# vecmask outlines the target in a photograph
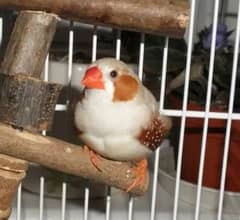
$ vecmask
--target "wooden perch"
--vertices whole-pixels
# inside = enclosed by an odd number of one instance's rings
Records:
[[[58,19],[56,15],[33,11],[22,11],[17,18],[12,32],[1,68],[3,74],[0,74],[0,121],[32,131],[48,130],[51,126],[56,103],[62,86],[52,83],[47,83],[31,77],[29,76],[40,78],[44,65],[45,60],[52,40],[56,29],[56,24]]]
[[[102,158],[99,163],[100,171],[94,167],[89,159],[89,152],[81,147],[50,137],[44,137],[37,134],[28,133],[24,131],[22,132],[14,129],[9,126],[0,123],[0,153],[26,160],[38,163],[49,168],[89,179],[98,182],[119,188],[125,191],[128,185],[133,182],[135,177],[133,172],[131,169],[133,165],[128,162],[117,162]],[[135,188],[130,192],[135,195],[142,195],[148,188],[149,177],[147,176],[144,184]]]
[[[6,9],[12,9],[27,10],[25,9],[44,11],[54,13],[65,18],[95,24],[109,25],[115,27],[139,31],[144,32],[155,33],[172,37],[183,37],[186,28],[188,24],[189,16],[189,7],[188,0],[136,0],[132,1],[126,0],[80,0],[60,0],[56,1],[50,0],[5,0],[0,0],[0,8]]]
[[[28,76],[16,75],[12,75],[0,74],[0,121],[19,127],[32,131],[37,131],[48,130],[52,123],[55,108],[58,97],[61,90],[62,86],[54,83],[48,83]]]
[[[25,161],[0,154],[0,219],[3,220],[3,219],[7,219],[10,214],[11,210],[11,205],[16,193],[18,186],[21,181],[25,176],[26,168],[27,170],[28,165]]]
[[[22,12],[17,18],[7,49],[1,69],[5,73],[0,75],[0,119],[15,126],[27,128],[31,130],[38,129],[45,129],[53,117],[53,113],[60,88],[57,84],[48,84],[29,76],[33,76],[39,78],[43,68],[45,59],[56,28],[56,16],[44,13],[30,12]],[[0,220],[7,219],[11,211],[11,204],[17,190],[18,185],[24,177],[27,166],[27,162],[14,158],[9,157],[5,155],[0,155]],[[14,138],[9,136],[8,138]]]
[[[15,23],[13,31],[11,35],[1,68],[1,73],[10,74],[17,74],[30,75],[39,78],[42,72],[47,54],[55,32],[58,19],[56,15],[46,13],[42,12],[24,11],[19,14]]]

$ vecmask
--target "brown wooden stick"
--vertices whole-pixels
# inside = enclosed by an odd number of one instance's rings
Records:
[[[4,155],[0,154],[0,219],[7,219],[10,214],[11,210],[11,205],[16,193],[18,185],[25,176],[25,172],[27,169],[28,165],[25,161],[14,158]]]
[[[48,130],[51,126],[53,115],[59,94],[62,86],[51,83],[45,83],[30,77],[40,78],[51,42],[55,32],[58,18],[56,15],[43,12],[31,11],[22,11],[17,18],[12,32],[1,68],[0,81],[0,121],[32,131]]]
[[[188,0],[136,0],[132,1],[128,0],[80,0],[59,0],[55,1],[51,0],[6,0],[0,0],[0,8],[17,9],[24,10],[28,9],[33,10],[37,10],[55,13],[65,18],[70,19],[84,21],[95,24],[101,24],[108,25],[124,29],[127,29],[166,35],[173,37],[182,37],[188,24],[189,16],[189,7]]]
[[[57,100],[62,87],[61,85],[53,83],[48,83],[32,77],[27,76],[23,76],[20,74],[14,75],[0,74],[0,121],[6,123],[32,131],[38,131],[47,130],[51,127],[53,119],[54,112]]]
[[[56,15],[43,12],[31,11],[24,11],[19,14],[15,23],[13,31],[11,35],[1,68],[1,72],[7,74],[17,74],[28,75],[40,78],[44,65],[45,60],[53,37],[55,33],[58,18]]]
[[[39,78],[43,68],[45,59],[47,55],[50,44],[56,29],[57,16],[47,14],[43,12],[21,12],[17,19],[9,42],[1,69],[4,74],[1,74],[0,81],[0,118],[15,125],[30,128],[38,128],[41,124],[45,127],[51,118],[57,98],[53,91],[59,90],[59,86],[51,84],[44,83],[34,78],[28,76],[33,76]],[[11,204],[17,190],[18,185],[25,176],[25,172],[27,168],[27,162],[4,155],[0,155],[0,219],[7,219],[11,211]],[[45,104],[42,108],[48,113],[40,117],[37,113],[41,110],[41,100]],[[24,118],[32,123],[19,123]],[[50,93],[46,102],[46,96],[45,92]],[[38,95],[42,95],[42,100]],[[36,124],[41,121],[44,123]],[[43,120],[37,120],[41,117]],[[55,99],[51,100],[53,96]]]
[[[12,156],[29,161],[35,162],[47,167],[60,171],[78,176],[119,188],[125,191],[129,185],[134,181],[135,175],[132,169],[133,165],[127,162],[121,162],[113,161],[103,158],[102,157],[99,163],[99,167],[101,171],[95,168],[89,159],[89,152],[81,147],[49,137],[44,137],[39,135],[26,132],[25,131],[21,132],[11,128],[11,127],[0,123],[0,153]],[[138,186],[131,191],[134,195],[142,195],[148,188],[149,177],[147,176],[143,185]]]

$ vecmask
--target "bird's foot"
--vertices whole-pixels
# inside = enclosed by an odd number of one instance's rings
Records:
[[[136,177],[134,181],[130,184],[126,190],[126,192],[129,192],[134,188],[140,185],[144,184],[144,181],[146,177],[147,171],[147,163],[148,165],[147,159],[144,159],[138,162],[136,167],[134,169],[133,167],[133,172],[134,172]]]
[[[99,166],[99,162],[101,159],[101,157],[93,151],[91,149],[89,152],[90,159],[92,163],[98,170],[102,172],[101,168]]]
[[[99,163],[101,160],[101,156],[95,153],[95,152],[85,145],[84,148],[84,149],[89,151],[89,155],[91,163],[93,164],[96,169],[102,172],[101,168],[99,167]]]

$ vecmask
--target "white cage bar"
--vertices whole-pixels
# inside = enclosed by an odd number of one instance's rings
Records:
[[[22,206],[21,208],[22,193],[22,184],[20,184],[18,188],[17,197],[17,215],[16,219],[19,220],[21,220],[21,210]]]
[[[156,151],[155,153],[154,166],[153,180],[152,191],[151,210],[150,220],[155,220],[156,218],[156,205],[157,189],[158,173],[159,165],[159,161],[160,151],[161,145]],[[165,39],[164,51],[163,54],[162,76],[161,85],[160,96],[160,100],[159,109],[160,113],[164,106],[164,100],[165,88],[166,78],[167,64],[168,48],[169,40],[167,36]]]
[[[200,159],[199,170],[198,178],[197,191],[196,207],[195,214],[195,220],[198,220],[200,215],[200,209],[201,195],[202,185],[203,175],[204,163],[206,148],[207,141],[208,123],[209,122],[208,115],[210,110],[211,100],[211,95],[213,81],[214,63],[215,58],[216,40],[217,31],[218,17],[219,4],[219,0],[216,0],[215,3],[214,11],[213,24],[213,29],[211,49],[210,56],[209,72],[208,81],[207,92],[206,103],[205,112],[204,123],[202,140],[201,149]]]
[[[174,203],[173,214],[173,220],[177,220],[179,197],[180,179],[182,162],[183,146],[185,128],[186,120],[187,105],[188,99],[189,82],[190,76],[191,63],[193,44],[194,24],[196,1],[194,0],[191,3],[191,11],[190,15],[189,34],[188,42],[187,59],[185,75],[184,93],[183,102],[183,108],[181,116],[182,116],[181,121],[180,131],[179,146],[177,164],[176,182],[175,189]]]
[[[228,156],[230,139],[230,135],[232,119],[231,116],[233,112],[234,99],[235,95],[235,89],[237,76],[238,62],[239,52],[240,32],[240,1],[238,1],[238,15],[236,27],[236,34],[234,51],[234,55],[232,72],[232,76],[230,94],[229,104],[227,122],[226,132],[224,149],[223,162],[221,178],[220,191],[219,203],[218,212],[218,220],[221,220],[222,218],[224,192],[226,175],[227,165]]]
[[[39,220],[43,220],[43,216],[44,204],[44,185],[45,181],[44,177],[41,177],[40,180],[40,193],[39,208]]]

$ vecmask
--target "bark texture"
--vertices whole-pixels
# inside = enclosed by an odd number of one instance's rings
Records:
[[[21,11],[17,18],[11,35],[1,68],[2,74],[0,74],[0,121],[22,128],[32,131],[48,130],[51,126],[55,107],[62,86],[51,83],[46,83],[39,80],[41,74],[43,69],[45,60],[56,29],[58,18],[56,15],[43,12],[29,11]]]
[[[155,33],[172,37],[183,37],[186,28],[188,24],[189,16],[189,7],[188,0],[131,0],[133,1],[125,0],[59,0],[55,1],[51,0],[0,0],[0,8],[9,9],[28,10],[39,10],[54,13],[65,18],[95,24],[109,25],[114,27],[139,31],[144,32]]]
[[[8,219],[9,216],[11,211],[11,205],[16,193],[19,184],[24,177],[28,166],[26,162],[22,160],[14,158],[4,155],[0,154],[0,218],[1,220],[6,219]]]
[[[1,68],[1,72],[7,74],[20,74],[32,76],[39,78],[42,72],[44,65],[45,60],[49,50],[50,45],[54,36],[58,19],[56,15],[50,14],[43,12],[24,11],[19,14],[15,23],[14,28],[11,35]]]
[[[57,16],[49,14],[29,11],[30,12],[21,12],[18,17],[11,35],[1,68],[2,74],[0,74],[0,120],[18,127],[22,127],[31,130],[42,130],[47,128],[52,119],[55,106],[61,86],[45,83],[39,80],[41,74],[48,51],[56,28]],[[0,155],[0,219],[7,219],[11,212],[11,204],[17,190],[19,184],[25,176],[25,172],[27,168],[27,162],[19,159],[14,158],[4,155]],[[8,136],[9,141],[14,139],[12,135]],[[13,146],[18,146],[15,142]],[[4,148],[8,147],[5,144]]]
[[[0,74],[0,87],[1,91],[0,96],[0,121],[7,123],[19,128],[23,128],[32,131],[38,131],[47,130],[51,127],[55,108],[58,97],[61,90],[62,86],[57,84],[44,82],[40,80],[28,76],[16,75],[12,75]]]
[[[33,134],[28,132],[15,130],[9,126],[0,123],[0,153],[37,163],[49,168],[89,179],[97,182],[116,187],[125,191],[129,185],[135,180],[135,174],[132,169],[134,165],[128,162],[119,162],[101,158],[98,165],[101,170],[100,172],[92,163],[89,158],[89,151],[81,147],[50,137],[44,137],[37,134]],[[143,195],[148,187],[149,177],[147,174],[145,181],[142,185],[138,186],[131,191],[134,195]]]

